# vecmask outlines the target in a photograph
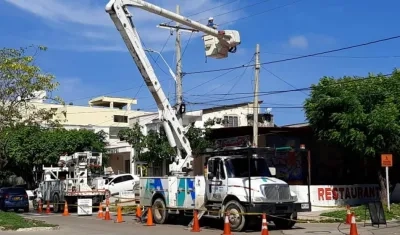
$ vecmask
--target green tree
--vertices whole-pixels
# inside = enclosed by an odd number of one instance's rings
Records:
[[[159,128],[161,129],[158,131],[151,130],[147,133],[146,140],[146,146],[147,150],[143,155],[143,160],[148,162],[149,163],[154,163],[163,161],[164,159],[168,159],[172,156],[176,155],[175,149],[171,147],[169,143],[165,132],[163,128]]]
[[[40,68],[35,65],[35,57],[38,53],[46,50],[46,47],[40,46],[36,47],[32,46],[30,47],[17,49],[7,48],[0,49],[0,136],[3,140],[0,144],[0,149],[5,149],[4,144],[8,142],[7,139],[11,134],[5,130],[9,127],[18,126],[22,124],[26,125],[42,123],[41,124],[55,125],[58,123],[53,118],[54,110],[39,108],[31,103],[30,99],[35,98],[35,92],[44,91],[49,94],[57,88],[59,84],[55,80],[53,75],[42,72]],[[0,172],[9,160],[5,156],[1,154],[5,151],[0,151]],[[51,100],[57,102],[63,102],[56,97]],[[51,99],[50,97],[45,97],[45,99]]]
[[[150,163],[158,162],[163,160],[168,159],[172,156],[176,155],[175,150],[170,146],[165,132],[162,126],[158,132],[152,130],[145,136],[142,131],[142,128],[137,122],[133,127],[129,129],[125,129],[121,130],[118,134],[119,138],[128,142],[132,146],[135,151],[135,156],[138,156],[138,161],[144,161]],[[211,146],[211,143],[209,139],[209,134],[210,130],[208,127],[203,130],[192,126],[187,131],[186,135],[191,145],[193,154],[196,155],[200,153],[205,151],[206,148]]]
[[[144,150],[146,146],[146,137],[143,133],[142,131],[142,127],[136,122],[132,128],[129,128],[123,129],[118,133],[118,137],[122,140],[126,141],[127,142],[131,145],[135,152],[135,158],[140,161],[144,161],[141,157],[141,155]]]
[[[7,169],[12,173],[22,177],[27,183],[32,183],[33,176],[32,173],[33,166],[41,168],[44,165],[56,165],[60,156],[66,153],[71,154],[77,152],[85,151],[102,152],[104,156],[106,151],[105,133],[103,131],[96,133],[90,130],[67,130],[63,128],[44,128],[37,125],[23,126],[17,126],[9,127],[7,130],[9,134],[7,144],[5,149],[3,149],[5,155],[7,155],[8,159]]]
[[[195,126],[190,126],[186,134],[186,136],[188,139],[191,145],[192,150],[194,157],[195,157],[200,154],[205,152],[206,148],[212,147],[212,143],[210,138],[210,134],[211,130],[207,125],[204,129],[193,127]]]
[[[383,153],[400,153],[400,100],[399,96],[400,84],[400,73],[396,70],[389,76],[385,76],[381,74],[377,75],[370,74],[367,78],[355,77],[344,77],[339,79],[335,79],[331,77],[323,77],[317,85],[313,85],[310,97],[305,102],[305,110],[306,116],[317,137],[322,140],[340,145],[356,154],[373,160],[377,158]],[[378,168],[377,169],[381,190],[381,199],[385,201],[386,197],[386,193],[382,169]]]

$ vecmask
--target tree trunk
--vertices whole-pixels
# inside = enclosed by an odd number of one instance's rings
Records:
[[[383,173],[382,169],[378,169],[377,173],[378,173],[379,184],[380,190],[380,200],[381,200],[383,204],[387,204],[387,197],[386,180],[384,176],[383,177]]]

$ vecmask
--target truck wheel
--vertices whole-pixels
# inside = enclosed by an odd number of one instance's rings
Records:
[[[273,221],[277,229],[289,229],[293,228],[296,223],[297,217],[297,213],[295,212],[290,215],[283,217],[282,219],[276,218]]]
[[[231,230],[237,232],[241,232],[244,228],[246,223],[246,219],[244,213],[245,213],[245,209],[244,208],[239,202],[235,200],[232,200],[225,204],[225,212],[229,212],[230,213],[229,217],[230,227],[231,225]],[[225,216],[224,214],[224,218],[225,220]]]
[[[53,212],[55,213],[59,213],[60,209],[60,202],[58,194],[54,194],[53,197]]]
[[[165,224],[168,219],[168,213],[164,200],[161,198],[157,198],[153,203],[152,207],[153,217],[155,223],[160,224]]]

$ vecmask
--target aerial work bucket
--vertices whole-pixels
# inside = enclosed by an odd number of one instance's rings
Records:
[[[228,57],[228,53],[230,52],[234,53],[236,50],[236,46],[240,44],[241,43],[240,39],[240,35],[238,31],[234,30],[226,30],[222,31],[218,31],[225,36],[222,37],[224,38],[220,38],[210,35],[204,35],[203,38],[205,49],[206,56],[209,57],[217,59],[222,59]]]

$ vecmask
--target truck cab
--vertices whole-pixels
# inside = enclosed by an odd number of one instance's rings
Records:
[[[268,165],[265,157],[254,154],[250,156],[247,154],[238,154],[236,155],[214,155],[206,160],[205,172],[206,198],[206,203],[207,213],[203,216],[210,217],[223,217],[221,211],[230,213],[229,219],[232,231],[241,231],[248,224],[252,221],[250,216],[245,214],[255,214],[266,213],[269,220],[274,222],[276,226],[283,229],[293,227],[297,218],[296,205],[297,197],[295,193],[291,192],[288,184],[284,181],[274,177],[276,172],[275,168]]]

